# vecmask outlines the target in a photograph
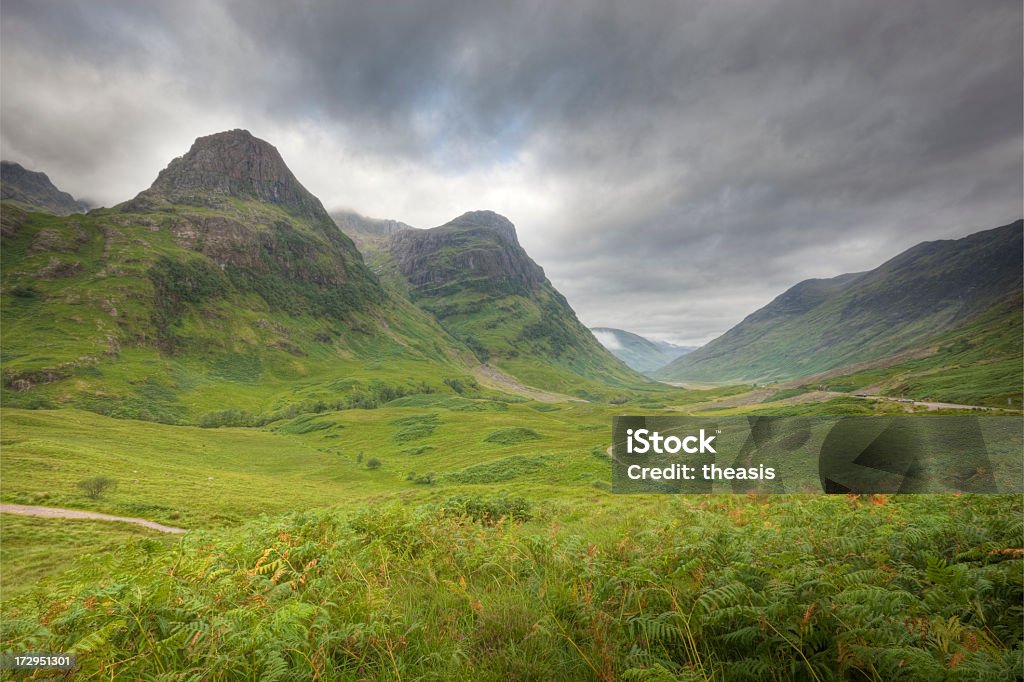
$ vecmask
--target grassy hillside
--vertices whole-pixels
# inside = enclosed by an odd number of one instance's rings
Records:
[[[842,276],[831,280],[811,280],[797,285],[717,339],[691,354],[681,357],[658,373],[659,378],[676,381],[775,381],[809,376],[872,361],[891,366],[938,353],[929,363],[932,370],[986,371],[1001,361],[1005,374],[994,383],[985,379],[985,396],[971,389],[959,397],[935,385],[941,394],[965,403],[969,397],[981,401],[1005,401],[1006,393],[1019,394],[1021,379],[1020,313],[1022,221],[996,229],[980,232],[963,239],[922,243],[870,272]],[[925,382],[907,387],[924,395],[930,393]],[[947,372],[946,384],[956,382]],[[974,354],[960,352],[971,348],[978,349]],[[953,347],[945,342],[956,337]]]
[[[822,379],[832,389],[913,398],[917,400],[991,406],[1019,410],[1024,399],[1021,377],[1022,368],[1021,341],[1024,336],[1024,322],[1022,312],[1022,299],[1019,294],[1008,298],[968,324],[934,337],[922,357],[893,363],[883,367],[865,369],[845,373],[840,371]]]
[[[344,284],[318,283],[316,265],[301,258],[302,251],[324,242],[286,226],[284,212],[265,204],[238,203],[254,233],[267,241],[255,249],[252,264],[219,266],[215,258],[178,244],[173,225],[194,219],[193,212],[142,214],[109,209],[71,218],[22,213],[5,205],[5,218],[18,226],[4,237],[2,305],[4,312],[3,347],[4,403],[15,406],[71,405],[116,416],[174,423],[195,423],[237,410],[239,426],[291,410],[308,411],[323,403],[333,405],[388,400],[403,394],[450,390],[442,379],[471,376],[434,321],[406,301],[387,297],[359,261],[351,269],[361,280]],[[293,267],[303,267],[308,278],[289,277],[281,249],[295,248]],[[206,210],[204,219],[238,219],[223,211]],[[322,277],[344,276],[331,271],[341,259],[325,264]],[[260,262],[272,252],[274,261]]]

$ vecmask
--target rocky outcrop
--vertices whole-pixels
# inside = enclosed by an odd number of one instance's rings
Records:
[[[228,199],[255,200],[279,206],[294,215],[319,221],[331,222],[320,201],[302,186],[287,166],[275,147],[244,130],[238,129],[198,138],[186,154],[173,160],[159,175],[151,187],[123,206],[126,210],[135,211],[157,208],[162,204],[182,204],[222,208],[231,204]]]
[[[545,282],[544,271],[528,255],[519,244],[513,224],[502,216],[490,211],[473,211],[465,214],[440,227],[427,230],[404,230],[390,236],[389,250],[403,276],[415,287],[427,288],[459,281],[469,285],[476,282],[491,288],[498,286],[519,293],[528,293]]]
[[[69,193],[61,191],[53,184],[45,173],[27,170],[19,164],[0,160],[0,200],[14,202],[28,210],[63,216],[87,211],[89,207],[86,203],[78,201]]]

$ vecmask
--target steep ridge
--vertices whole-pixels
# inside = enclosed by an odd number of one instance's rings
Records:
[[[72,195],[57,188],[45,173],[27,170],[19,164],[0,160],[0,201],[10,202],[26,210],[63,216],[88,211],[89,207],[86,203],[76,200]]]
[[[352,241],[337,229],[319,201],[300,184],[271,145],[237,129],[197,139],[187,154],[171,162],[149,189],[119,206],[65,219],[25,213],[5,202],[3,231],[4,401],[10,406],[75,406],[113,415],[176,423],[237,424],[263,423],[277,415],[357,405],[369,406],[412,393],[448,390],[445,378],[471,379],[473,370],[454,340],[432,318],[401,297],[392,296],[368,268]]]
[[[663,367],[676,358],[694,350],[696,347],[685,347],[661,341],[654,341],[624,330],[613,328],[598,327],[590,329],[597,340],[628,366],[641,373],[649,374]]]
[[[520,245],[514,225],[506,218],[491,211],[471,211],[439,227],[424,230],[402,227],[381,238],[354,222],[338,225],[352,233],[380,278],[434,317],[455,337],[468,346],[481,361],[490,363],[530,386],[590,398],[612,389],[641,385],[649,382],[610,354],[579,321],[571,307]]]
[[[904,252],[871,271],[799,283],[707,345],[676,360],[656,374],[670,381],[741,382],[792,379],[875,361],[875,366],[901,363],[911,356],[922,357],[938,353],[946,340],[957,337],[960,344],[978,344],[983,337],[991,351],[989,360],[1020,358],[1020,305],[1022,282],[1022,220],[1011,224],[973,234],[961,239],[924,242]],[[965,338],[956,330],[974,330]],[[1004,343],[1016,332],[1016,343]]]

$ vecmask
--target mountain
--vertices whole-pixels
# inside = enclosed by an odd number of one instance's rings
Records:
[[[645,374],[659,369],[678,357],[694,350],[696,347],[679,346],[663,341],[654,341],[621,329],[598,327],[590,329],[596,339],[613,354],[634,370]]]
[[[0,201],[10,202],[28,211],[36,211],[60,216],[85,212],[90,209],[86,203],[75,200],[73,196],[55,187],[45,173],[27,170],[19,164],[0,160]]]
[[[606,350],[579,321],[571,307],[520,245],[514,225],[506,218],[491,211],[471,211],[433,229],[416,229],[397,223],[338,222],[341,229],[348,231],[361,246],[368,263],[386,284],[435,317],[443,327],[472,350],[479,360],[493,365],[526,384],[585,397],[612,387],[637,386],[648,381],[624,365]]]
[[[679,358],[658,372],[658,377],[672,381],[731,382],[774,381],[827,373],[834,375],[875,367],[893,366],[930,357],[947,357],[946,368],[962,370],[973,364],[1006,377],[999,385],[1020,386],[1022,259],[1022,220],[955,240],[928,241],[915,246],[873,270],[826,279],[802,281],[704,347]],[[977,351],[970,358],[950,354],[956,349]],[[942,368],[929,366],[931,375]]]
[[[171,205],[191,206],[230,210],[239,201],[255,201],[280,207],[295,217],[307,218],[319,223],[330,224],[330,219],[319,200],[301,185],[284,162],[275,147],[244,130],[234,130],[198,138],[186,154],[173,160],[158,176],[152,186],[124,205],[124,209],[133,211],[156,210]]]
[[[173,160],[146,191],[115,207],[63,218],[27,213],[8,201],[3,203],[2,298],[4,325],[3,398],[8,406],[73,406],[118,416],[176,423],[255,423],[286,412],[321,410],[331,406],[370,406],[408,394],[449,390],[445,378],[469,384],[474,370],[459,345],[430,315],[385,289],[349,238],[339,231],[319,201],[296,179],[274,147],[245,131],[235,130],[199,138],[185,155]]]

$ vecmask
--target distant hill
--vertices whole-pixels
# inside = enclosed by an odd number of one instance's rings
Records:
[[[417,228],[395,220],[369,218],[352,211],[334,211],[330,215],[339,228],[358,245],[368,239],[377,239],[386,240],[396,233]]]
[[[446,330],[469,347],[481,361],[492,364],[531,386],[583,396],[612,387],[635,386],[649,382],[610,354],[578,320],[572,308],[520,245],[513,223],[492,211],[472,211],[432,229],[414,229],[400,223],[347,217],[336,222],[362,247],[368,263],[388,287],[401,292],[422,309],[433,315]]]
[[[953,347],[977,352],[970,357],[950,356],[946,367],[961,369],[973,363],[1003,377],[993,385],[1020,386],[1022,260],[1022,221],[980,232],[961,239],[922,242],[871,271],[799,283],[707,345],[676,360],[656,374],[669,381],[732,382],[778,381],[819,374],[891,365],[952,352]],[[996,362],[1006,363],[997,371]],[[941,367],[930,367],[932,375]]]
[[[45,173],[27,170],[18,163],[0,161],[0,201],[10,202],[26,210],[47,213],[60,216],[86,212],[90,207],[86,203],[76,200],[71,194],[61,191],[53,184]]]
[[[663,367],[675,359],[696,349],[696,347],[678,346],[667,342],[650,340],[636,334],[619,329],[602,327],[590,328],[598,341],[614,355],[630,367],[642,373],[650,373]]]

